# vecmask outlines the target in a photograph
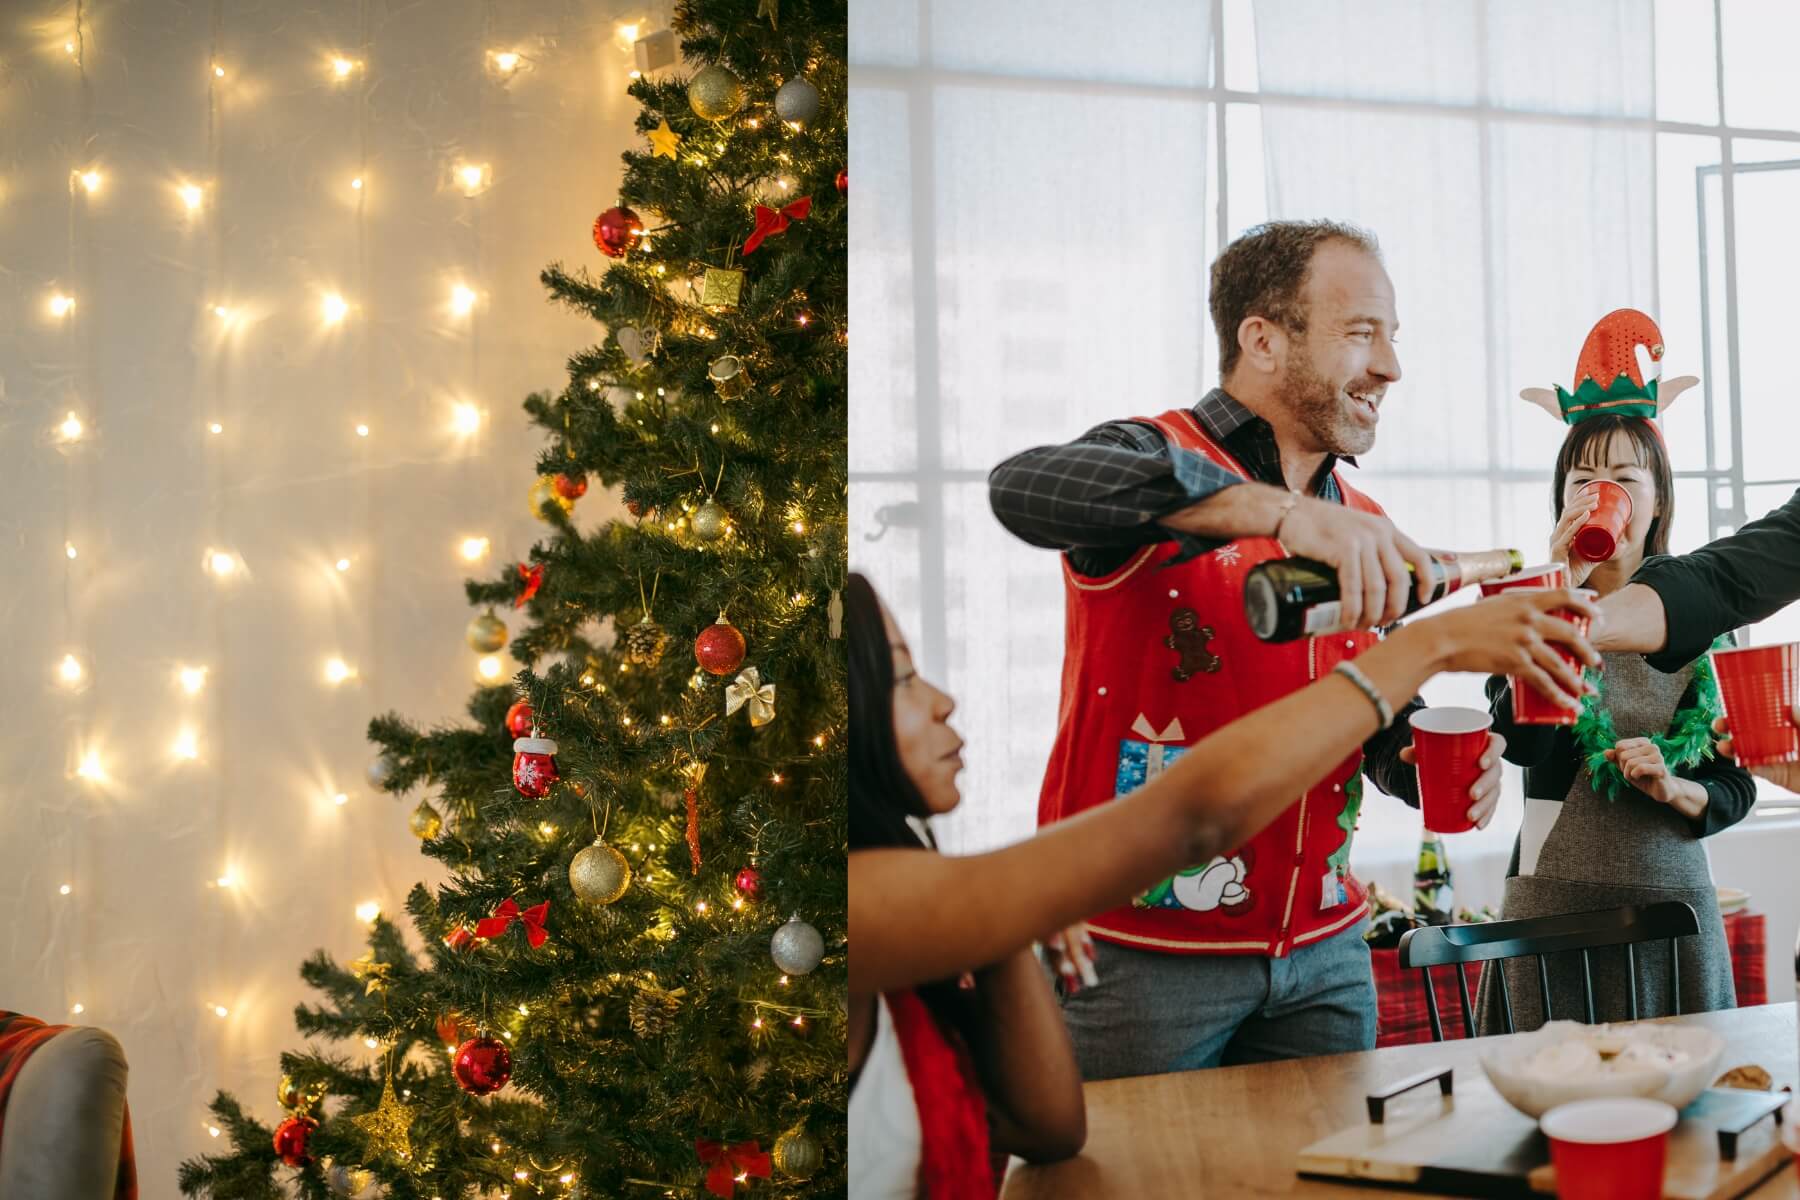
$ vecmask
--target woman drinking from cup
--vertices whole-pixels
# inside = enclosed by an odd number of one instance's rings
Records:
[[[1506,759],[1525,768],[1525,813],[1506,880],[1503,919],[1538,918],[1668,900],[1686,901],[1699,915],[1700,935],[1678,941],[1683,1013],[1735,1005],[1729,952],[1701,839],[1740,821],[1755,799],[1754,781],[1741,767],[1716,755],[1712,723],[1721,713],[1717,684],[1704,656],[1672,675],[1652,670],[1639,655],[1607,654],[1595,688],[1573,711],[1526,692],[1527,685],[1496,676],[1488,684],[1495,729],[1507,740]],[[1658,401],[1658,380],[1643,381],[1634,351],[1642,344],[1659,360],[1662,340],[1649,316],[1620,309],[1595,326],[1578,362],[1574,392],[1531,389],[1525,394],[1571,424],[1553,470],[1551,558],[1570,584],[1605,596],[1625,586],[1647,555],[1665,555],[1675,500],[1667,449],[1653,419],[1692,380],[1668,380]],[[1628,1017],[1627,957],[1622,947],[1592,952],[1596,1015],[1601,1021]],[[1506,963],[1516,1029],[1531,1030],[1545,1021],[1532,960]],[[1586,1013],[1581,963],[1549,959],[1552,1016],[1575,1019]],[[1664,1016],[1669,989],[1667,956],[1646,954],[1636,963],[1640,1017]],[[1484,975],[1480,1006],[1483,1034],[1505,1030],[1498,985]]]

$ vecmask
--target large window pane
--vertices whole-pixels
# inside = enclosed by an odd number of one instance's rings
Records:
[[[909,156],[908,92],[897,88],[852,87],[850,94],[850,159],[857,185],[850,192],[852,269],[849,280],[850,323],[856,335],[849,363],[851,404],[850,465],[852,472],[909,470],[918,463],[916,442],[919,389],[914,286],[914,230],[915,202]]]
[[[1793,215],[1800,210],[1800,160],[1785,169],[1737,173],[1735,177],[1738,303],[1737,310],[1744,477],[1749,480],[1800,478],[1800,405],[1796,404],[1792,383],[1794,360],[1792,350],[1793,280],[1800,275],[1800,241],[1794,237]]]
[[[1718,120],[1715,23],[1713,5],[1692,0],[1655,0],[1655,114],[1661,120],[1712,124]]]
[[[1662,423],[1677,470],[1699,470],[1709,466],[1706,416],[1708,390],[1721,409],[1726,401],[1719,376],[1707,370],[1701,306],[1701,269],[1695,169],[1719,163],[1720,142],[1718,138],[1665,134],[1657,136],[1657,305],[1652,312],[1663,333],[1667,354],[1660,367],[1662,376],[1693,375],[1702,377],[1702,387],[1688,391],[1663,414]]]
[[[984,471],[1006,454],[1023,446],[1073,438],[1098,420],[1157,412],[1198,399],[1206,328],[1204,263],[1207,105],[1199,98],[1069,94],[1052,89],[938,88],[933,129],[936,187],[931,235],[937,266],[937,335],[945,465]]]
[[[1060,559],[1054,552],[1031,547],[1006,532],[989,512],[985,484],[967,483],[946,487],[944,545],[947,558],[945,616],[953,650],[947,679],[951,692],[967,701],[956,720],[967,741],[967,769],[960,780],[969,811],[946,826],[947,842],[958,852],[978,851],[1017,840],[1035,828],[1037,802],[1044,765],[1056,729],[1063,641],[1063,592]]]
[[[919,61],[919,4],[929,0],[853,0],[849,6],[848,59],[854,65],[912,66]]]
[[[1725,119],[1729,125],[1746,128],[1800,129],[1800,90],[1794,86],[1794,47],[1800,40],[1800,7],[1787,0],[1729,0],[1721,6],[1723,39]]]

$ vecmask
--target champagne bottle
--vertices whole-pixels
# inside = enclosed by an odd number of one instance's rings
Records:
[[[1246,577],[1244,597],[1246,617],[1253,633],[1264,642],[1287,642],[1301,637],[1343,632],[1339,582],[1335,569],[1325,563],[1298,557],[1265,561],[1251,570]],[[1523,569],[1523,556],[1517,549],[1498,549],[1462,555],[1440,551],[1431,553],[1433,589],[1428,600],[1420,602],[1416,588],[1409,588],[1406,610],[1409,614],[1470,584],[1504,577]],[[1406,564],[1409,573],[1415,571],[1411,563]]]
[[[1415,915],[1421,924],[1442,925],[1453,923],[1454,899],[1451,870],[1440,834],[1424,830],[1415,871],[1413,904]]]

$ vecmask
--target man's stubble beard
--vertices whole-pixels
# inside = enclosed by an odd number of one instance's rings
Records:
[[[1341,457],[1366,454],[1376,442],[1376,429],[1362,426],[1351,418],[1344,408],[1339,389],[1328,382],[1315,368],[1309,353],[1299,348],[1289,361],[1281,393],[1281,400],[1299,426],[1309,433],[1318,449]]]

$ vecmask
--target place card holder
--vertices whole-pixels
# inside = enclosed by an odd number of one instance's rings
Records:
[[[1430,1070],[1402,1080],[1366,1097],[1370,1122],[1377,1125],[1383,1124],[1386,1103],[1405,1093],[1435,1081],[1439,1086],[1441,1095],[1448,1097],[1453,1094],[1453,1068],[1444,1068],[1439,1070]]]

